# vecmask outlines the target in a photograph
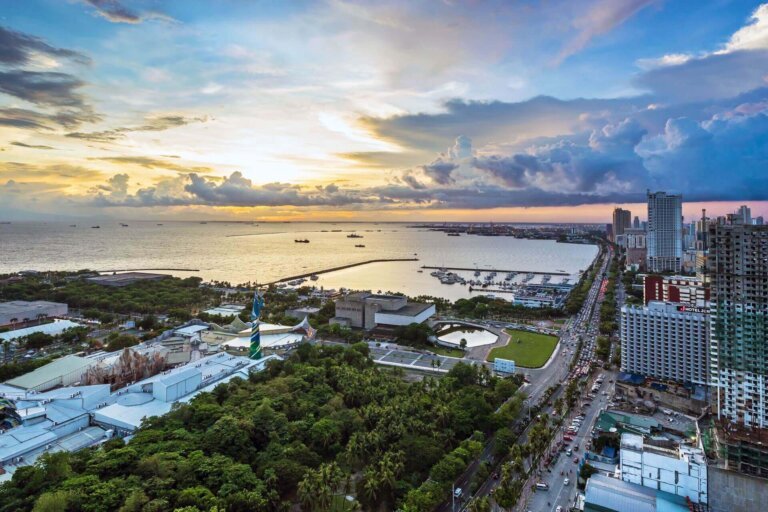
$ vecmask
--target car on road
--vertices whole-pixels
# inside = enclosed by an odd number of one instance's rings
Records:
[[[569,457],[572,456],[573,452],[572,449],[568,448],[566,451],[566,455]]]
[[[574,457],[573,460],[574,463],[577,464],[579,463],[579,457]]]
[[[568,486],[570,482],[569,478],[566,477],[563,482],[564,485],[567,486]]]
[[[454,489],[454,497],[456,498],[460,498],[462,495],[463,491],[461,487]]]
[[[548,491],[549,489],[549,485],[543,482],[540,482],[536,484],[536,486],[537,490],[541,490]]]

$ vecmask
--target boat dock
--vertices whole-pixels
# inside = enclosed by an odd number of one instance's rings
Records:
[[[466,271],[473,272],[477,271],[486,272],[507,273],[530,274],[556,276],[571,276],[571,273],[561,272],[548,272],[524,270],[509,270],[485,268],[465,268],[455,267],[425,266],[427,265],[420,267],[423,269],[439,270],[458,271]]]
[[[260,286],[267,286],[289,281],[311,277],[313,275],[318,275],[337,271],[364,265],[383,262],[398,262],[419,261],[418,258],[385,258],[381,259],[374,259],[361,262],[344,265],[336,267],[308,272],[301,274],[283,278],[278,280],[261,284]]]

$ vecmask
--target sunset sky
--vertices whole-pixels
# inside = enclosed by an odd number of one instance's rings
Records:
[[[362,1],[128,0],[0,0],[0,221],[106,217],[133,219],[286,219],[534,221],[608,221],[612,207],[627,203],[643,219],[646,188],[683,193],[688,217],[703,207],[720,214],[741,203],[751,204],[755,215],[768,213],[768,4],[734,0]]]

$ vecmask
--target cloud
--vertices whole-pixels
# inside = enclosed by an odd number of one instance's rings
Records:
[[[57,148],[45,145],[39,145],[27,144],[22,142],[16,141],[12,141],[14,142],[10,142],[10,144],[16,146],[26,148],[35,149],[52,150]]]
[[[666,101],[689,102],[729,98],[767,85],[766,70],[768,70],[768,50],[740,50],[732,52],[713,54],[697,58],[692,58],[679,65],[668,66],[652,69],[636,78],[634,82],[638,87],[649,90],[657,97]]]
[[[37,165],[20,162],[5,162],[0,169],[0,179],[13,180],[20,182],[45,182],[56,183],[58,188],[67,187],[71,184],[86,181],[96,181],[104,179],[104,174],[99,171],[78,165],[62,164],[57,164]]]
[[[424,184],[419,181],[412,173],[406,171],[400,178],[406,185],[415,190],[423,190],[427,188]]]
[[[445,160],[441,157],[440,157],[430,163],[420,167],[426,175],[431,178],[433,182],[443,185],[451,183],[455,180],[451,175],[453,171],[459,168],[459,164]]]
[[[208,116],[198,117],[187,117],[180,115],[166,115],[147,118],[144,124],[131,127],[121,127],[107,130],[92,132],[72,132],[67,134],[67,137],[105,143],[114,142],[124,138],[129,132],[156,131],[162,131],[198,122],[203,123],[209,120]]]
[[[639,59],[636,63],[641,69],[648,70],[663,67],[680,65],[694,58],[692,55],[679,53],[665,55],[659,58],[647,58]]]
[[[165,169],[180,172],[184,172],[209,173],[214,171],[213,168],[205,166],[188,166],[156,158],[144,156],[119,156],[117,157],[92,157],[88,160],[98,160],[123,165],[135,165],[150,169]]]
[[[443,151],[447,140],[452,140],[460,133],[470,134],[476,146],[481,147],[487,144],[502,141],[507,144],[519,144],[536,137],[550,137],[582,131],[606,120],[620,120],[646,107],[650,99],[645,97],[610,99],[582,99],[562,100],[547,96],[538,96],[521,102],[451,100],[442,104],[443,112],[432,114],[422,113],[383,117],[363,117],[359,121],[362,126],[376,136],[408,149],[435,153]]]
[[[119,194],[114,194],[115,184],[110,182],[108,193],[99,192],[93,201],[93,205],[113,207],[117,206],[140,207],[165,206],[189,206],[193,205],[250,207],[269,206],[342,206],[367,203],[372,200],[357,192],[342,189],[333,183],[318,190],[306,191],[297,185],[276,182],[257,186],[239,172],[235,172],[221,180],[208,179],[195,173],[186,174],[174,178],[162,180],[154,186],[138,189],[135,194],[126,194],[127,184],[121,176]]]
[[[85,85],[83,81],[69,74],[57,72],[40,72],[21,70],[0,71],[0,92],[16,97],[37,105],[46,106],[69,107],[85,108],[83,97],[76,90]]]
[[[750,23],[734,33],[724,47],[723,52],[730,52],[742,50],[768,49],[768,4],[761,4],[752,14],[750,18]]]
[[[764,103],[756,112],[748,107],[715,116],[708,121],[698,122],[688,118],[669,119],[663,133],[649,138],[638,145],[637,151],[651,175],[686,194],[686,198],[693,200],[763,200],[768,198],[768,107]]]
[[[747,24],[732,34],[728,41],[717,50],[697,54],[679,53],[665,55],[659,58],[639,59],[636,64],[647,72],[634,79],[635,85],[648,90],[666,100],[688,102],[732,97],[765,86],[768,82],[768,76],[765,71],[768,67],[768,3],[759,6],[751,15]]]
[[[25,109],[13,108],[0,108],[0,126],[4,126],[18,128],[48,130],[53,129],[50,125],[53,121],[52,117],[48,115]]]
[[[569,57],[577,53],[589,45],[594,38],[605,34],[621,25],[641,10],[657,2],[657,0],[602,0],[595,3],[580,17],[573,21],[573,25],[577,30],[577,34],[566,43],[559,53],[555,60],[556,65],[561,63]]]
[[[33,62],[36,55],[42,54],[48,57],[55,58],[60,57],[72,60],[81,64],[89,64],[91,59],[83,54],[72,50],[53,47],[40,38],[32,36],[0,26],[0,63],[12,66],[21,66],[29,64]]]
[[[83,0],[86,4],[95,8],[97,14],[101,17],[113,23],[118,23],[137,24],[152,19],[174,22],[177,21],[171,17],[159,12],[153,11],[137,13],[128,9],[118,0]]]

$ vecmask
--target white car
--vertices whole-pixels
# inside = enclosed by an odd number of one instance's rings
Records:
[[[568,486],[570,482],[569,478],[565,478],[563,484],[566,486]]]

